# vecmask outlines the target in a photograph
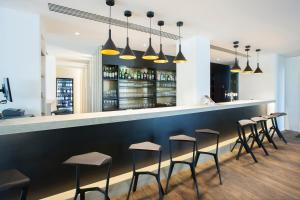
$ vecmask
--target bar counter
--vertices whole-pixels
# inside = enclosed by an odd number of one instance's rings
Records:
[[[120,175],[131,171],[131,155],[128,148],[131,144],[146,141],[150,141],[161,145],[163,150],[162,160],[169,160],[168,140],[171,135],[184,133],[193,136],[195,129],[202,128],[214,129],[220,132],[220,142],[228,140],[237,136],[236,127],[236,122],[241,119],[262,115],[268,113],[268,104],[275,102],[272,100],[246,100],[209,105],[187,106],[133,110],[66,115],[0,120],[0,167],[5,168],[17,168],[31,178],[32,182],[29,194],[30,199],[39,199],[74,188],[74,171],[72,167],[62,165],[63,161],[74,155],[96,151],[113,156],[112,176]],[[82,172],[82,186],[102,180],[104,176],[98,169],[88,169]],[[151,165],[153,161],[150,155],[142,158],[141,168]],[[178,155],[189,153],[189,148],[178,146],[173,152]],[[209,146],[215,142],[207,138],[202,138],[201,147]]]
[[[272,100],[240,100],[238,101],[221,103],[217,103],[212,105],[186,106],[182,106],[159,108],[153,108],[134,110],[130,110],[116,111],[106,112],[86,113],[66,115],[50,116],[46,116],[30,118],[20,118],[14,119],[0,120],[0,135],[12,134],[17,133],[24,133],[28,132],[37,131],[57,129],[74,127],[95,125],[98,124],[103,124],[121,122],[136,120],[171,116],[188,114],[211,111],[221,110],[226,109],[237,108],[270,103],[275,102]]]

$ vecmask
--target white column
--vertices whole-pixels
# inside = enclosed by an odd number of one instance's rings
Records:
[[[181,64],[177,64],[176,70],[177,82],[177,105],[196,105],[200,103],[201,98],[205,95],[210,96],[210,44],[209,39],[198,36],[196,37],[190,38],[182,40],[182,51],[188,62]]]
[[[0,34],[0,81],[2,84],[2,79],[7,76],[10,80],[10,84],[12,92],[13,103],[8,103],[0,106],[0,110],[7,108],[18,108],[25,109],[27,114],[41,115],[41,42],[40,19],[39,15],[23,12],[5,8],[0,8],[0,25],[1,29]],[[0,94],[0,99],[2,99],[2,94]]]

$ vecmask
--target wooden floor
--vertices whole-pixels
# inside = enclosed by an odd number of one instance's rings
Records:
[[[219,181],[214,164],[211,162],[199,165],[196,170],[202,200],[249,200],[300,200],[300,137],[296,133],[288,132],[285,135],[288,142],[288,146],[281,141],[275,141],[279,149],[275,150],[271,145],[266,144],[267,149],[271,156],[265,156],[262,149],[255,148],[254,152],[259,162],[255,164],[250,155],[243,154],[237,162],[234,157],[237,152],[237,148],[233,153],[227,153],[221,156],[221,171],[223,179],[223,185],[219,185]],[[197,199],[194,189],[194,185],[189,171],[185,171],[171,177],[169,194],[165,195],[164,200],[190,200]],[[140,200],[158,200],[158,190],[156,184],[151,184],[138,189],[129,199]],[[114,200],[121,200],[125,199],[126,195],[113,199]],[[166,180],[162,181],[164,188]]]

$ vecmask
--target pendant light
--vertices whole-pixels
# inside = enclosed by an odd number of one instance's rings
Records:
[[[128,18],[132,16],[132,15],[131,11],[126,10],[124,13],[124,16],[127,17],[127,30],[126,45],[122,52],[120,56],[119,56],[121,59],[130,60],[136,59],[136,56],[135,55],[129,46],[128,28]]]
[[[263,73],[261,69],[260,68],[259,58],[259,54],[261,50],[262,49],[256,49],[257,55],[257,67],[254,72],[256,74],[258,74]]]
[[[178,29],[179,27],[179,50],[177,55],[173,61],[173,63],[180,64],[178,63],[183,63],[187,62],[186,58],[184,56],[181,51],[181,36],[180,27],[184,26],[183,25],[183,22],[182,21],[178,21],[177,24]]]
[[[243,72],[243,73],[248,74],[254,73],[253,72],[253,71],[249,64],[249,54],[248,54],[250,50],[251,45],[250,47],[249,45],[245,47],[245,51],[247,52],[247,63],[246,67]]]
[[[120,53],[118,49],[116,47],[113,41],[112,42],[111,33],[111,7],[114,6],[115,3],[114,0],[106,0],[106,4],[110,7],[109,14],[109,37],[107,41],[100,52],[101,54],[106,55],[118,55]]]
[[[155,51],[152,46],[151,41],[152,27],[151,20],[154,16],[154,12],[152,11],[148,11],[147,14],[148,19],[149,17],[150,25],[150,30],[149,45],[146,51],[142,57],[143,59],[148,60],[156,60],[158,57],[156,53],[155,52]]]
[[[164,54],[162,50],[161,34],[161,27],[164,26],[164,21],[158,21],[158,25],[160,28],[160,50],[158,55],[158,59],[154,60],[155,63],[168,63],[168,60]]]
[[[237,73],[241,72],[241,67],[239,66],[239,62],[237,56],[237,48],[239,47],[239,43],[240,42],[236,41],[234,42],[233,42],[235,50],[235,62],[233,66],[230,71],[233,73]]]

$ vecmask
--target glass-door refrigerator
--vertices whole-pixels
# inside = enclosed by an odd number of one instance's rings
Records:
[[[57,78],[56,81],[56,89],[57,107],[57,111],[60,112],[68,113],[72,113],[74,112],[73,101],[73,79],[71,78]]]

